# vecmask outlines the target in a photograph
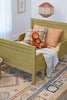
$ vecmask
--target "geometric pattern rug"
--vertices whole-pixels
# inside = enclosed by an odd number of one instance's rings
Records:
[[[27,73],[13,68],[9,66],[3,65],[1,67],[1,71],[0,86],[0,100],[57,100],[57,98],[67,90],[67,55],[63,56],[65,57],[62,57],[56,67],[55,71],[52,72],[50,78],[49,78],[45,76],[43,81],[41,78],[41,72],[38,72],[36,75],[36,85],[32,85],[32,75]],[[67,98],[64,98],[64,100],[67,100]]]

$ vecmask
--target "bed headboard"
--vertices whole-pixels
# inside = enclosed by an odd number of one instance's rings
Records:
[[[60,41],[67,40],[67,23],[57,22],[45,20],[39,19],[31,18],[31,27],[32,29],[35,24],[42,26],[49,27],[53,28],[64,29],[64,31],[61,36],[60,39]]]

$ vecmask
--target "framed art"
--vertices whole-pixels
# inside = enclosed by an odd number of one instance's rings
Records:
[[[18,13],[22,13],[25,12],[26,6],[26,0],[17,0],[17,6],[18,8],[17,9]]]

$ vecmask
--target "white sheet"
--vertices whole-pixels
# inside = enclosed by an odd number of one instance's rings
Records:
[[[43,53],[44,58],[46,62],[47,67],[46,70],[46,76],[49,77],[50,77],[50,75],[55,69],[55,67],[59,61],[57,55],[58,54],[54,51],[48,48],[44,48],[36,50],[36,55],[40,53]]]
[[[29,45],[29,44],[22,41],[17,41],[17,43],[26,44],[24,45]]]

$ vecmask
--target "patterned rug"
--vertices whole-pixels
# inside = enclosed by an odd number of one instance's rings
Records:
[[[32,85],[32,78],[31,74],[25,73],[27,72],[20,71],[18,70],[5,65],[2,65],[2,69],[1,71],[2,75],[0,79],[0,100],[57,100],[58,97],[66,90],[67,90],[67,55],[64,56],[64,57],[60,59],[60,61],[57,65],[55,71],[51,73],[51,77],[49,78],[45,77],[43,81],[41,78],[41,73],[39,73],[41,72],[37,73],[36,81],[36,85],[34,85],[36,86]]]

